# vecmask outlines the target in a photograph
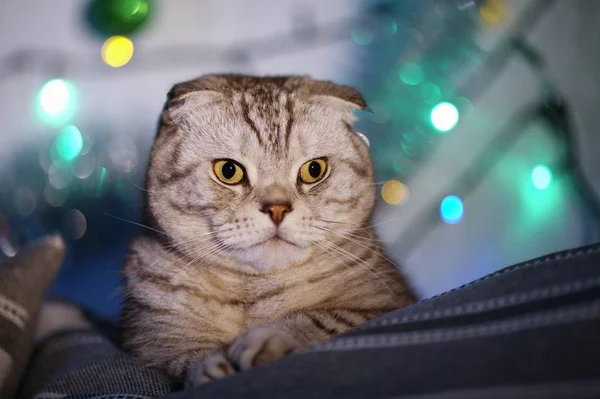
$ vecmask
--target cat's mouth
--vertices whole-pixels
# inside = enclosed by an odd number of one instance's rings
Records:
[[[275,235],[256,244],[251,246],[250,248],[255,247],[266,245],[278,246],[283,245],[291,245],[296,247],[300,247],[298,245],[281,237],[279,234],[275,234]]]

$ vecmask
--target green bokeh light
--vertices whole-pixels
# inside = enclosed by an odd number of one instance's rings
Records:
[[[418,65],[414,63],[408,63],[403,65],[399,72],[400,79],[406,84],[411,85],[418,85],[423,79],[424,74],[423,73],[422,68]]]
[[[61,79],[54,79],[45,83],[39,91],[38,96],[39,116],[48,123],[53,124],[64,124],[74,115],[75,111],[76,94],[73,85],[68,81]]]
[[[103,166],[97,166],[93,173],[87,178],[82,182],[82,187],[84,192],[89,196],[99,198],[106,194],[109,188],[109,177],[108,170]]]
[[[389,35],[393,35],[397,32],[398,28],[398,25],[396,21],[395,20],[391,20],[387,29],[387,31]]]
[[[455,127],[459,120],[459,113],[457,108],[452,104],[447,102],[443,102],[436,105],[431,111],[430,118],[433,125],[438,131],[445,132],[449,131]]]
[[[424,83],[420,88],[422,96],[426,103],[433,105],[438,103],[442,96],[440,88],[436,85],[432,83]]]
[[[62,129],[55,141],[54,145],[59,156],[66,161],[72,161],[79,155],[83,147],[83,140],[82,135],[78,128],[72,124]]]
[[[375,38],[373,33],[367,30],[359,28],[357,28],[352,31],[351,36],[354,42],[362,46],[368,45],[373,42],[374,38]]]
[[[117,15],[123,19],[140,20],[144,18],[148,13],[149,5],[147,0],[120,0],[120,1],[112,3],[113,9],[114,14]]]
[[[535,188],[539,190],[543,190],[547,189],[550,185],[552,181],[552,174],[551,169],[544,165],[539,165],[534,167],[531,173],[531,180]]]

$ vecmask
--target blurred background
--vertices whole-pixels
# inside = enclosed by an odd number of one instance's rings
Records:
[[[596,108],[600,102],[600,2],[588,0],[279,0],[52,0],[0,0],[0,256],[12,257],[29,241],[50,231],[60,231],[69,242],[68,261],[53,289],[53,294],[76,300],[109,317],[118,315],[120,272],[129,238],[136,233],[141,210],[143,175],[157,120],[167,92],[174,83],[209,72],[237,72],[257,74],[303,74],[356,86],[365,96],[372,112],[362,113],[356,128],[368,137],[378,174],[379,206],[374,221],[386,245],[423,298],[443,292],[520,261],[599,240],[600,157],[600,122]]]

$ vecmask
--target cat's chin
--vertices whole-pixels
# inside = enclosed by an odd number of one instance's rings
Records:
[[[239,260],[244,263],[248,264],[254,268],[262,270],[280,269],[301,263],[309,258],[309,250],[289,242],[280,238],[275,237],[262,243],[243,250],[239,250],[233,255]]]

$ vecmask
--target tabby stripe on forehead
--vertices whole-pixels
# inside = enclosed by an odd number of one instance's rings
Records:
[[[247,101],[244,94],[243,96],[242,94],[240,101],[240,105],[241,103],[243,117],[245,121],[250,127],[255,134],[261,147],[263,143],[261,138],[260,133],[257,127],[250,117],[249,110],[249,106]]]
[[[293,105],[289,95],[288,94],[286,101],[286,108],[288,115],[287,123],[286,126],[285,147],[286,151],[289,150],[291,131],[294,120]]]

